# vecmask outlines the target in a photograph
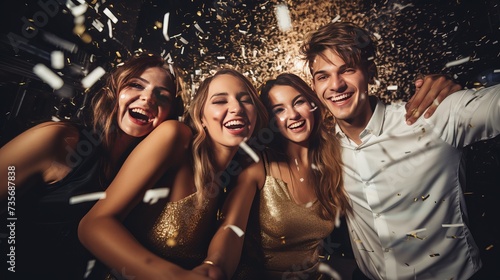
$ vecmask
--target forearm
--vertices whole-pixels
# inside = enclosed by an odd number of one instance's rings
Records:
[[[227,279],[231,279],[239,263],[242,251],[244,239],[244,236],[239,237],[235,232],[228,228],[224,230],[224,225],[222,225],[213,237],[209,247],[207,256],[206,260],[210,261],[221,268],[227,277]]]
[[[84,246],[90,250],[95,256],[109,267],[123,274],[134,276],[136,280],[143,279],[150,279],[161,275],[162,279],[175,279],[175,272],[180,268],[174,264],[168,262],[157,256],[142,246],[122,224],[121,222],[115,219],[106,217],[99,217],[101,218],[82,219],[78,231],[79,237]]]

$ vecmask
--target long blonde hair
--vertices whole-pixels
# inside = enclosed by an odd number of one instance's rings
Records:
[[[273,115],[269,97],[269,92],[274,86],[281,85],[289,86],[295,89],[313,106],[318,106],[313,114],[315,119],[314,125],[311,133],[309,137],[308,153],[309,163],[315,168],[309,168],[309,172],[308,177],[313,179],[313,185],[317,198],[321,205],[321,214],[324,219],[335,219],[338,213],[343,215],[351,211],[351,206],[349,202],[348,196],[343,186],[343,181],[342,158],[340,144],[337,138],[331,129],[330,119],[327,115],[327,111],[323,109],[319,100],[309,85],[299,77],[290,73],[285,73],[279,75],[276,79],[267,81],[261,90],[261,100],[266,107],[270,116]],[[269,146],[282,154],[286,155],[286,144],[289,140],[285,139],[279,131],[275,131],[275,137]]]
[[[257,91],[253,85],[246,77],[236,70],[230,69],[221,69],[211,76],[205,79],[200,85],[195,96],[191,102],[185,121],[193,130],[194,138],[192,144],[194,175],[194,179],[197,192],[201,195],[208,186],[210,192],[215,185],[216,178],[213,149],[211,149],[212,141],[202,126],[202,118],[204,114],[204,106],[208,98],[209,86],[215,77],[226,74],[231,75],[241,80],[250,95],[252,101],[256,107],[257,115],[257,120],[253,135],[267,123],[267,114],[264,106],[259,99]]]

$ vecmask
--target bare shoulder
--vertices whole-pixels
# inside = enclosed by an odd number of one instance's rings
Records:
[[[79,138],[79,132],[77,127],[69,123],[57,122],[45,122],[37,125],[27,130],[16,137],[6,144],[2,149],[12,149],[16,147],[30,146],[30,150],[37,148],[42,149],[47,149],[47,151],[52,151],[58,147],[71,146],[75,146]]]
[[[265,170],[264,163],[262,155],[259,155],[259,161],[257,162],[253,162],[247,165],[243,166],[242,167],[241,172],[238,176],[238,184],[243,183],[249,183],[253,185],[254,184],[260,189],[262,188],[265,180]]]
[[[181,122],[174,120],[167,120],[162,123],[151,132],[145,139],[166,140],[171,140],[185,142],[190,142],[192,135],[190,128],[185,124]]]

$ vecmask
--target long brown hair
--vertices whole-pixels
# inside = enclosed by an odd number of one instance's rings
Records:
[[[267,81],[262,88],[260,97],[267,110],[269,115],[273,116],[269,95],[270,90],[275,86],[280,85],[294,87],[312,106],[316,108],[313,113],[315,121],[309,138],[308,151],[309,162],[313,168],[309,168],[309,172],[308,176],[313,179],[313,185],[317,198],[321,205],[321,214],[324,219],[335,219],[338,211],[341,216],[351,211],[351,206],[346,192],[343,186],[343,180],[342,159],[340,143],[328,124],[327,110],[323,108],[321,102],[308,84],[295,74],[288,73],[284,73],[279,75],[276,79]],[[279,131],[275,131],[276,136],[270,146],[280,153],[286,156],[286,144],[288,140],[283,137]],[[272,122],[274,117],[270,117]]]
[[[200,85],[194,97],[188,110],[188,114],[184,121],[192,128],[194,136],[192,144],[193,156],[194,178],[196,188],[200,196],[206,187],[214,187],[213,183],[217,179],[216,176],[213,159],[214,157],[211,147],[211,140],[202,126],[202,118],[204,114],[204,106],[208,98],[209,86],[215,77],[226,74],[231,75],[241,80],[249,94],[252,101],[256,107],[257,119],[253,135],[267,123],[267,114],[264,106],[259,99],[257,91],[253,85],[246,77],[236,70],[230,69],[221,69],[212,76],[205,79]]]
[[[157,55],[147,53],[143,53],[132,57],[120,66],[118,66],[108,75],[105,85],[94,97],[92,101],[93,114],[92,122],[94,131],[101,136],[103,147],[105,154],[102,161],[105,177],[109,178],[113,172],[114,167],[110,166],[109,154],[112,145],[123,131],[119,129],[117,120],[118,104],[118,96],[121,90],[128,86],[132,79],[140,76],[146,70],[150,68],[157,67],[165,69],[167,73],[167,85],[172,86],[169,89],[176,97],[168,117],[170,119],[174,119],[182,115],[184,109],[181,94],[183,86],[181,76],[181,72],[176,66],[169,64]]]

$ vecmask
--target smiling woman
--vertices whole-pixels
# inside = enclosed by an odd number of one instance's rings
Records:
[[[82,279],[90,256],[78,241],[77,228],[80,220],[102,194],[132,149],[147,135],[169,118],[177,119],[177,113],[182,113],[183,109],[179,94],[181,88],[179,74],[170,72],[174,67],[165,63],[159,56],[145,54],[131,58],[121,66],[113,70],[109,76],[106,85],[95,97],[92,104],[93,114],[93,127],[67,122],[46,122],[30,128],[9,142],[0,149],[0,167],[5,171],[10,166],[16,169],[15,190],[8,190],[16,193],[15,212],[17,218],[15,251],[16,255],[16,275],[21,279],[37,278],[58,279]],[[7,188],[1,188],[0,195],[2,202],[1,216],[6,215]],[[5,182],[3,175],[8,174],[4,171],[1,178]]]

